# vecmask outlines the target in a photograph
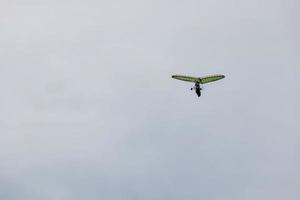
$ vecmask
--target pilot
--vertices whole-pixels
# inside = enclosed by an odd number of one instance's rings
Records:
[[[196,83],[195,86],[196,93],[198,96],[199,98],[201,95],[201,89],[199,83]]]

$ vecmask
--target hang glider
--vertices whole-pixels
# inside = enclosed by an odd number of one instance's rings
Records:
[[[219,75],[212,75],[200,77],[183,76],[181,75],[173,75],[172,78],[183,81],[191,82],[195,83],[195,86],[190,90],[195,90],[196,93],[199,98],[201,96],[201,92],[202,88],[201,89],[200,84],[204,84],[220,80],[221,79],[225,78],[225,76],[223,75],[217,74]]]

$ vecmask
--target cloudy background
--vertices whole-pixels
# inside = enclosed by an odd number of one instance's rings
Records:
[[[296,0],[233,0],[229,1],[215,0],[204,1],[194,0],[179,1],[163,0],[114,0],[110,1],[98,0],[0,0],[0,199],[7,200],[121,200],[180,200],[184,199],[233,200],[271,199],[276,200],[300,200],[300,130],[299,126],[300,118],[300,57],[300,2]],[[190,90],[191,84],[170,79],[172,74],[200,75],[222,73],[226,75],[226,79],[206,86],[203,95],[199,100]]]

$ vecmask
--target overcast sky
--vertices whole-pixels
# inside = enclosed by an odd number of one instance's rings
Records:
[[[300,199],[300,127],[300,74],[300,4],[299,0],[188,0],[182,1],[160,0],[110,0],[0,0],[0,199],[7,200],[166,200],[199,199],[222,200],[296,200]],[[171,74],[181,74],[199,76],[217,73],[226,74],[226,79],[207,85],[200,99],[191,90],[192,84],[171,79]]]

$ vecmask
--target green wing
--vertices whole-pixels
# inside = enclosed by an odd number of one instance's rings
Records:
[[[197,83],[201,83],[201,80],[199,78],[195,77],[187,76],[177,75],[173,75],[172,78],[179,80],[191,82]]]
[[[225,78],[225,76],[223,75],[212,75],[210,76],[200,77],[200,81],[201,79],[200,83],[203,84],[209,83],[212,82]]]
[[[173,75],[172,78],[179,80],[191,82],[202,84],[204,84],[219,80],[225,78],[225,76],[223,75],[213,75],[201,77],[181,76],[183,75]]]

